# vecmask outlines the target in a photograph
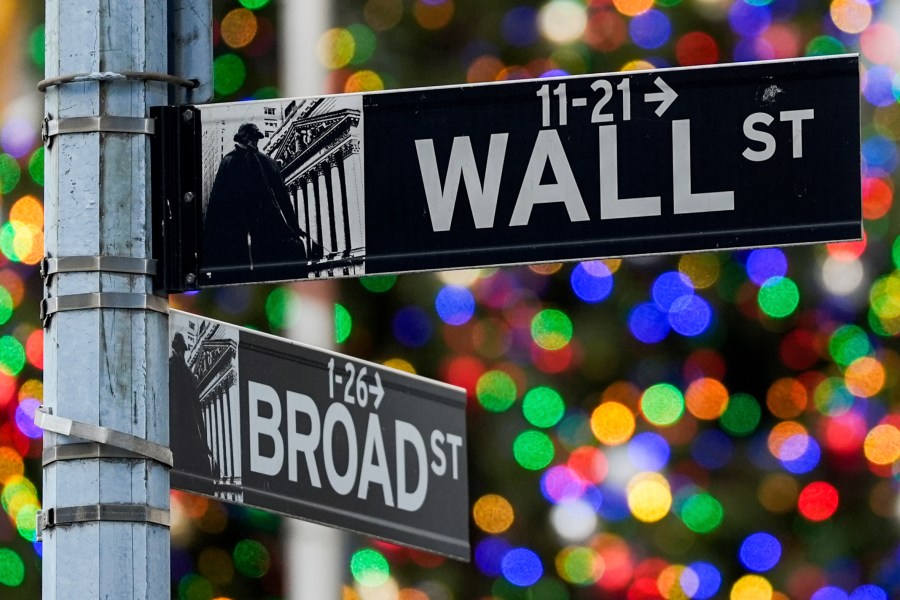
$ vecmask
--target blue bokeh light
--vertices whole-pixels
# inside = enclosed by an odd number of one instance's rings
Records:
[[[511,583],[517,586],[524,587],[532,585],[538,581],[543,574],[543,566],[539,557],[536,553],[529,549],[525,548],[514,548],[506,553],[503,557],[501,563],[501,568],[503,576]]]
[[[691,571],[695,576],[695,581],[691,587],[696,589],[688,590],[685,584],[685,576],[683,573],[681,582],[684,590],[693,600],[707,600],[715,596],[719,590],[722,580],[721,574],[715,566],[706,562],[699,561],[690,564],[684,572]]]
[[[810,598],[810,600],[848,600],[849,597],[847,593],[843,590],[834,586],[826,586],[816,591]]]
[[[745,266],[748,276],[752,282],[759,286],[772,277],[783,277],[787,274],[788,264],[787,259],[783,251],[776,248],[763,248],[751,251],[747,257]]]
[[[724,467],[732,458],[734,446],[729,436],[717,429],[710,429],[702,432],[695,439],[691,447],[691,455],[697,463],[706,469],[716,469]]]
[[[505,539],[498,537],[487,537],[477,544],[474,554],[475,563],[485,576],[496,577],[502,573],[501,564],[504,557],[512,547]]]
[[[597,303],[607,298],[613,289],[613,278],[607,266],[601,261],[592,261],[578,264],[572,271],[570,278],[570,283],[575,294],[582,300],[589,303]]]
[[[782,459],[782,464],[787,471],[796,474],[803,474],[812,471],[819,463],[821,456],[821,449],[818,443],[813,437],[805,435],[797,435],[791,437],[782,444],[782,451],[792,455],[791,458]],[[799,452],[796,451],[792,452],[790,446],[799,445]]]
[[[771,9],[766,5],[755,6],[742,1],[733,2],[729,11],[729,21],[732,28],[738,35],[746,38],[759,36],[770,25],[772,20]]]
[[[542,493],[547,500],[555,503],[580,498],[585,490],[586,484],[581,480],[568,468],[564,466],[558,465],[549,469],[542,475],[540,484]]]
[[[504,15],[501,27],[501,32],[505,40],[511,45],[517,47],[523,47],[528,46],[536,42],[539,37],[539,33],[537,25],[537,12],[534,8],[526,6],[519,6],[511,9]]]
[[[882,588],[876,585],[866,584],[855,589],[850,595],[849,600],[888,600],[888,595]]]
[[[773,568],[780,561],[782,549],[781,544],[773,535],[763,532],[758,532],[747,537],[742,544],[739,553],[740,562],[749,570],[756,572],[764,572]]]
[[[393,334],[399,342],[407,346],[414,347],[420,347],[427,343],[432,334],[432,326],[430,320],[423,310],[416,307],[407,307],[398,311],[395,315],[392,324]]]
[[[473,295],[470,290],[461,286],[449,285],[442,288],[438,293],[435,300],[435,307],[441,319],[446,323],[450,325],[462,325],[469,321],[473,316],[475,309],[475,300]]]
[[[712,310],[707,301],[698,296],[683,296],[674,302],[668,316],[669,322],[673,330],[686,337],[692,337],[702,334],[709,326],[712,316]]]
[[[671,328],[667,313],[663,311],[653,302],[638,304],[630,313],[628,319],[629,328],[633,336],[640,341],[649,344],[660,342],[667,336]]]
[[[646,49],[653,49],[658,48],[667,43],[671,34],[671,24],[669,18],[659,10],[651,9],[634,17],[629,24],[629,33],[635,44],[640,47]]]
[[[641,432],[633,437],[626,446],[629,459],[636,468],[642,471],[658,471],[665,467],[669,460],[671,452],[668,442],[660,435],[654,432]]]
[[[679,271],[669,271],[660,275],[654,282],[651,293],[653,299],[662,311],[669,311],[675,301],[684,296],[692,296],[694,293],[694,288],[689,278]]]

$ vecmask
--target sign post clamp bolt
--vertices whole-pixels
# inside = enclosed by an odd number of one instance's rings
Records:
[[[185,202],[189,204],[194,200],[195,196],[194,192],[189,191],[185,193],[183,197]]]

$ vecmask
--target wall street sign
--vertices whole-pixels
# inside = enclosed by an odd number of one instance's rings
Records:
[[[351,530],[469,561],[465,397],[463,389],[353,358],[174,310],[170,313],[170,442],[174,460],[170,483],[175,488]]]
[[[859,239],[861,235],[859,96],[858,56],[840,56],[566,77],[474,85],[199,106],[201,167],[197,183],[202,234],[188,283],[175,289],[242,283],[417,271]]]

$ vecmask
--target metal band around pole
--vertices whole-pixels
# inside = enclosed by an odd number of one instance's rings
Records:
[[[50,414],[43,409],[35,412],[35,424],[44,430],[63,435],[72,436],[95,442],[120,448],[154,460],[170,467],[174,464],[171,450],[164,446],[136,436],[104,427],[81,422]]]
[[[153,524],[166,527],[170,527],[170,514],[168,510],[139,504],[96,504],[66,507],[56,507],[38,511],[36,516],[38,538],[40,542],[43,530],[56,526],[62,526],[90,522],[117,521],[140,522]]]
[[[109,272],[155,276],[157,269],[157,261],[153,259],[145,259],[129,257],[99,255],[93,256],[47,257],[41,261],[41,273],[45,278],[57,273],[86,272]]]
[[[56,313],[76,310],[97,309],[125,309],[148,310],[168,315],[168,304],[166,299],[150,294],[127,293],[121,292],[92,292],[59,296],[43,299],[41,306],[41,320],[46,328],[51,316]]]
[[[99,132],[112,133],[123,133],[152,135],[155,131],[155,120],[147,118],[120,116],[85,116],[81,117],[73,117],[54,120],[45,119],[42,129],[42,136],[45,141],[57,135],[79,133],[95,133]]]
[[[42,451],[42,465],[45,466],[60,461],[91,459],[121,459],[144,460],[148,458],[139,453],[95,442],[83,442],[47,447]]]

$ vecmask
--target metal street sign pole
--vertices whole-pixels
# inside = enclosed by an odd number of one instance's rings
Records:
[[[146,119],[149,106],[166,102],[169,83],[156,76],[167,72],[166,1],[110,2],[95,0],[47,0],[46,5],[46,116],[46,285],[44,305],[45,345],[45,414],[37,415],[44,428],[43,508],[37,523],[43,542],[43,594],[45,598],[168,598],[170,594],[169,557],[168,395],[166,362],[147,358],[167,354],[167,299],[153,294],[149,204],[149,139],[154,124]]]
[[[859,67],[856,55],[848,55],[405,90],[198,106],[194,117],[201,122],[193,153],[176,144],[161,148],[162,155],[174,154],[202,189],[192,211],[168,229],[196,232],[196,246],[161,255],[172,291],[229,284],[349,276],[836,241],[859,239],[862,231],[859,138]]]
[[[174,463],[171,479],[175,488],[382,538],[464,560],[469,560],[467,459],[465,413],[466,397],[463,389],[318,348],[174,310],[170,317],[170,434]]]

